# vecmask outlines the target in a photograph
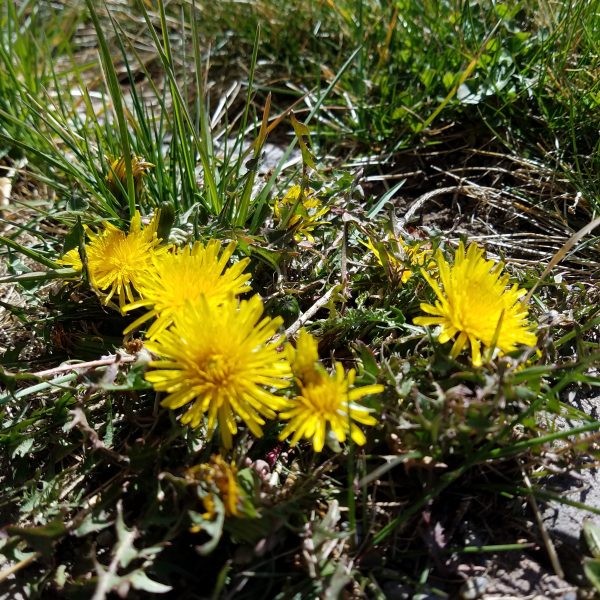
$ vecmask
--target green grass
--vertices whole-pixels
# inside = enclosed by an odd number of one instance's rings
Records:
[[[535,551],[546,568],[560,571],[546,537],[533,529],[524,534],[525,504],[558,499],[543,478],[597,461],[596,437],[600,424],[566,400],[598,388],[598,231],[576,238],[552,272],[540,280],[543,270],[569,238],[598,218],[600,150],[597,133],[600,15],[596,2],[493,2],[344,0],[339,2],[201,2],[64,3],[0,0],[0,172],[10,191],[0,214],[3,294],[0,298],[0,470],[1,580],[11,596],[106,598],[118,591],[133,597],[242,598],[384,597],[398,581],[417,593],[456,594],[460,556]],[[384,393],[364,400],[378,418],[363,447],[329,440],[322,454],[305,441],[292,448],[277,439],[282,425],[268,421],[261,439],[242,428],[226,458],[237,464],[245,516],[227,516],[219,498],[214,521],[202,516],[208,483],[189,474],[221,450],[217,441],[179,424],[180,411],[166,410],[144,377],[148,362],[121,332],[133,319],[103,305],[88,280],[58,262],[65,251],[86,246],[84,226],[98,230],[108,221],[126,231],[137,208],[147,218],[160,208],[162,234],[178,245],[213,239],[237,241],[236,260],[249,256],[253,290],[262,296],[269,316],[282,316],[290,340],[303,325],[319,338],[319,355],[328,368],[336,360],[356,369],[359,385],[384,384]],[[433,333],[413,324],[422,303],[435,299],[418,265],[406,265],[413,275],[403,283],[394,267],[399,250],[384,240],[391,235],[441,248],[450,258],[459,239],[474,239],[505,262],[514,282],[533,293],[529,313],[539,322],[537,347],[473,367],[466,351],[453,360]],[[316,196],[327,211],[317,217],[297,199],[282,208],[278,203],[292,184]],[[482,543],[469,542],[454,519],[467,506],[478,506],[463,515]],[[141,178],[134,175],[139,157],[152,164]],[[78,372],[59,366],[65,361],[88,361]],[[118,158],[123,157],[123,177],[109,179]],[[277,163],[266,166],[264,152],[280,149]],[[381,265],[363,244],[369,238],[381,255]],[[122,355],[118,366],[102,357]]]

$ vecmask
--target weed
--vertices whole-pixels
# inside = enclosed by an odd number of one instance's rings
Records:
[[[597,59],[598,17],[594,2],[426,2],[355,0],[316,2],[112,2],[58,3],[0,0],[0,382],[1,580],[7,597],[146,597],[163,594],[181,598],[389,597],[398,592],[455,595],[466,572],[485,556],[530,555],[568,579],[540,513],[541,502],[561,502],[598,514],[598,509],[561,496],[548,477],[596,464],[599,422],[572,402],[599,386],[598,243],[598,141],[592,116],[598,107]],[[593,558],[579,561],[591,584],[598,587],[596,531],[585,527]]]

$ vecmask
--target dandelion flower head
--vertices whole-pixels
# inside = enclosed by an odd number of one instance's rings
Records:
[[[431,316],[421,316],[414,319],[416,325],[440,325],[439,342],[444,343],[457,336],[449,355],[455,358],[466,345],[470,345],[473,365],[478,366],[482,365],[481,344],[489,348],[494,346],[504,353],[514,351],[520,344],[531,346],[536,345],[536,335],[531,331],[527,309],[519,299],[527,293],[516,285],[508,287],[509,275],[502,273],[502,264],[484,258],[482,249],[473,242],[466,251],[461,241],[456,252],[452,268],[438,249],[437,260],[441,285],[423,270],[423,274],[437,296],[435,305],[421,303],[421,310]]]
[[[202,515],[204,519],[213,520],[217,515],[215,495],[221,500],[224,508],[225,516],[239,516],[241,495],[237,480],[237,469],[234,463],[228,463],[219,455],[213,455],[208,463],[203,463],[190,468],[186,473],[186,478],[192,482],[198,482],[207,488],[202,500],[206,512]]]
[[[287,227],[294,231],[294,238],[296,242],[300,242],[304,238],[313,243],[315,241],[312,233],[316,227],[326,222],[318,220],[329,212],[329,207],[323,205],[322,201],[318,197],[315,191],[311,189],[302,190],[301,186],[295,184],[282,198],[275,201],[274,210],[274,215],[277,222],[285,221],[287,219]],[[289,212],[293,210],[293,214],[290,216]],[[302,198],[299,197],[302,192]]]
[[[121,199],[123,195],[123,191],[127,191],[127,178],[125,158],[122,156],[111,161],[108,174],[106,180],[108,188],[116,198]],[[156,166],[139,156],[132,156],[131,163],[132,174],[136,196],[138,196],[142,190],[144,176],[147,174],[148,170]]]
[[[299,394],[288,402],[286,409],[279,415],[281,419],[289,421],[280,434],[280,441],[292,436],[290,443],[293,447],[301,438],[311,439],[316,452],[322,451],[328,430],[332,432],[339,442],[344,442],[348,434],[357,445],[364,445],[366,441],[365,435],[355,422],[365,425],[375,425],[377,421],[370,413],[369,409],[356,402],[365,396],[380,393],[384,389],[382,385],[375,384],[354,388],[355,372],[352,368],[346,375],[341,364],[336,361],[334,374],[329,374],[323,370],[315,370],[307,380],[297,379]],[[298,369],[299,363],[292,362],[293,368]],[[305,350],[301,348],[300,354],[309,355]]]
[[[372,252],[380,265],[389,272],[392,279],[404,284],[412,277],[413,273],[411,266],[420,266],[430,269],[435,265],[431,260],[432,254],[432,250],[428,247],[423,247],[424,243],[408,244],[402,240],[392,237],[383,243],[375,245],[370,238],[365,242],[361,240],[359,241]]]
[[[89,241],[85,246],[85,251],[90,282],[95,289],[103,293],[103,303],[108,304],[116,293],[119,300],[119,307],[123,313],[126,302],[135,302],[134,289],[138,291],[152,265],[153,259],[167,252],[168,248],[159,246],[161,240],[156,236],[161,212],[157,211],[149,225],[142,227],[140,214],[137,210],[131,221],[129,234],[107,222],[98,234],[86,228]],[[65,254],[60,262],[80,272],[83,268],[78,248],[74,248]]]
[[[141,308],[149,308],[147,312],[125,329],[126,334],[156,316],[146,335],[150,339],[154,339],[173,322],[173,317],[191,301],[196,301],[202,296],[217,304],[232,296],[246,292],[251,289],[247,283],[252,275],[243,272],[249,261],[248,257],[227,268],[227,264],[236,246],[235,242],[231,242],[221,253],[221,243],[217,240],[211,240],[204,246],[200,241],[189,247],[156,257],[153,263],[153,267],[145,276],[138,289],[142,299],[131,303],[125,307],[126,311]]]
[[[284,355],[277,350],[279,340],[271,340],[282,323],[280,318],[262,317],[264,307],[258,295],[239,303],[233,298],[226,299],[219,306],[202,296],[194,303],[189,303],[175,315],[173,327],[161,330],[155,340],[147,343],[147,348],[161,358],[150,365],[156,369],[146,373],[146,379],[153,384],[155,390],[167,393],[161,405],[173,409],[190,405],[180,421],[196,429],[203,421],[203,417],[207,414],[207,432],[210,437],[218,424],[222,441],[225,447],[231,447],[232,437],[237,431],[236,416],[241,418],[255,436],[260,437],[265,420],[276,418],[275,411],[285,406],[285,400],[272,392],[289,386],[290,368]]]
[[[318,343],[316,339],[303,328],[302,328],[299,333],[295,348],[288,344],[286,347],[286,351],[293,375],[300,382],[304,384],[317,382],[322,376],[328,376],[325,370],[319,362],[318,349]]]

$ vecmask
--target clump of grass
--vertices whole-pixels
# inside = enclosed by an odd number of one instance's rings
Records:
[[[571,386],[597,386],[598,311],[595,290],[592,226],[563,246],[579,221],[590,222],[595,211],[589,169],[598,156],[579,108],[594,104],[595,84],[588,84],[595,20],[577,37],[578,25],[592,15],[591,3],[505,6],[445,2],[436,4],[355,2],[275,4],[262,0],[253,10],[240,3],[134,5],[127,14],[109,3],[63,13],[34,2],[0,3],[0,151],[7,163],[24,156],[27,167],[15,180],[2,220],[3,283],[19,285],[21,303],[0,299],[8,323],[28,323],[30,340],[6,340],[0,360],[2,566],[0,576],[12,595],[108,598],[111,594],[192,596],[198,588],[211,597],[382,597],[399,581],[413,592],[453,594],[464,555],[544,549],[556,574],[562,571],[547,533],[523,532],[523,504],[557,498],[544,485],[545,474],[573,468],[585,452],[594,458],[598,422],[564,401]],[[488,128],[467,149],[452,152],[450,124]],[[540,262],[549,262],[560,246],[572,250],[559,274],[540,281]],[[248,73],[248,85],[223,86],[225,55]],[[286,140],[277,166],[263,170],[263,153],[270,139]],[[570,146],[551,151],[544,144],[567,123]],[[52,198],[27,202],[26,187],[53,190]],[[343,165],[349,151],[366,175]],[[95,53],[85,48],[88,33],[95,35]],[[569,202],[565,213],[554,206],[557,196]],[[476,146],[493,132],[494,148]],[[476,295],[485,287],[488,303],[480,307]],[[398,176],[395,160],[412,169]],[[331,140],[343,132],[354,145]],[[573,87],[559,94],[562,77]],[[67,18],[72,36],[61,36]]]

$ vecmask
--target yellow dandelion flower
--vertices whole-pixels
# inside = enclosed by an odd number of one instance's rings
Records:
[[[443,344],[458,334],[450,353],[454,359],[469,342],[474,366],[482,365],[481,344],[489,348],[494,346],[504,353],[514,351],[519,344],[530,346],[536,345],[536,336],[530,329],[527,309],[519,300],[526,292],[515,285],[507,289],[509,274],[502,275],[502,265],[483,258],[484,250],[473,242],[466,251],[462,242],[456,251],[454,265],[450,267],[439,249],[437,255],[437,263],[442,287],[423,270],[423,274],[437,296],[435,305],[421,304],[421,310],[433,316],[421,316],[414,319],[414,323],[420,325],[441,325],[439,340]]]
[[[69,266],[73,268],[76,272],[81,272],[83,268],[81,258],[79,253],[79,249],[77,247],[70,250],[63,255],[57,262],[60,264]]]
[[[122,313],[126,302],[134,302],[134,289],[139,292],[142,283],[145,279],[155,257],[167,252],[167,247],[159,247],[160,240],[156,235],[160,217],[159,211],[156,212],[150,224],[142,229],[141,214],[137,210],[131,221],[129,234],[106,222],[102,231],[95,233],[87,227],[87,234],[90,241],[85,246],[90,284],[102,294],[104,304],[108,304],[116,293],[119,299],[119,306]],[[60,262],[73,268],[78,271],[82,271],[82,264],[78,249],[75,248],[65,254]]]
[[[175,315],[184,308],[189,301],[196,301],[201,295],[218,304],[231,296],[246,292],[251,289],[247,283],[251,276],[243,272],[250,259],[246,258],[226,268],[228,262],[236,246],[235,242],[231,242],[219,256],[221,249],[221,241],[211,239],[205,246],[199,242],[185,248],[156,258],[153,264],[153,269],[146,274],[138,289],[142,299],[125,306],[125,311],[141,308],[149,308],[148,312],[139,318],[124,330],[127,334],[152,318],[157,317],[146,334],[149,339],[154,339],[165,329],[170,326]]]
[[[304,238],[313,243],[315,242],[312,232],[317,227],[327,222],[319,221],[319,219],[329,212],[329,207],[323,206],[322,202],[317,196],[315,191],[309,188],[304,191],[302,199],[300,200],[301,187],[295,184],[285,195],[284,197],[275,201],[274,208],[274,217],[277,222],[287,222],[287,228],[294,231],[294,238],[296,242],[300,242]],[[292,210],[293,214],[289,215]]]
[[[146,373],[146,379],[153,384],[155,390],[168,393],[161,406],[175,409],[191,403],[180,421],[194,428],[199,426],[207,413],[207,430],[210,437],[218,422],[224,447],[231,447],[232,437],[237,431],[236,415],[240,417],[255,436],[261,437],[264,418],[272,419],[276,417],[275,410],[285,407],[285,400],[275,395],[270,390],[283,389],[289,385],[290,368],[282,353],[277,350],[278,340],[269,342],[282,323],[281,318],[262,318],[263,304],[258,295],[238,304],[234,298],[225,299],[219,307],[202,296],[194,303],[188,303],[184,309],[175,315],[173,326],[167,330],[162,330],[155,341],[147,343],[147,348],[162,358],[150,364],[157,369]]]
[[[413,273],[411,266],[421,266],[430,269],[435,265],[431,259],[433,253],[430,247],[424,247],[424,243],[408,244],[401,240],[394,237],[381,244],[375,245],[370,238],[366,242],[358,240],[372,252],[380,265],[388,271],[391,279],[401,283],[405,283],[412,277]]]
[[[323,376],[328,377],[327,373],[319,362],[318,349],[318,343],[316,339],[304,329],[300,329],[295,349],[290,344],[286,345],[286,351],[293,375],[300,382],[304,384],[315,383]]]
[[[366,441],[364,433],[353,421],[366,425],[375,425],[377,421],[369,412],[367,408],[355,402],[366,395],[380,393],[384,389],[382,385],[369,385],[358,388],[352,388],[355,378],[355,370],[349,370],[347,377],[340,362],[335,364],[335,374],[322,376],[308,383],[299,383],[299,395],[288,403],[286,410],[280,413],[280,419],[289,420],[279,436],[281,441],[293,434],[290,444],[294,445],[303,437],[312,440],[315,452],[319,452],[323,449],[328,426],[339,442],[345,442],[348,433],[355,444],[364,445]]]
[[[125,157],[120,157],[111,161],[109,168],[109,172],[106,178],[108,188],[116,198],[122,199],[123,190],[127,190],[127,178],[125,161]],[[132,173],[136,197],[138,198],[143,186],[143,177],[147,174],[148,170],[156,166],[139,156],[132,156],[131,163]]]
[[[237,480],[237,468],[234,463],[228,463],[219,455],[213,455],[208,463],[203,463],[190,468],[186,474],[186,478],[193,482],[201,482],[206,488],[206,494],[201,498],[206,512],[202,515],[204,519],[213,520],[216,515],[215,501],[213,497],[218,496],[223,503],[225,516],[240,516],[241,495]]]

